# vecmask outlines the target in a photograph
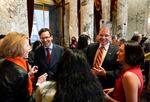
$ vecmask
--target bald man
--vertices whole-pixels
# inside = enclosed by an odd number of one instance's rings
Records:
[[[116,46],[112,44],[111,43],[111,38],[110,29],[108,27],[105,27],[101,28],[98,35],[97,36],[97,43],[90,44],[87,49],[87,57],[89,64],[90,64],[92,73],[99,79],[104,89],[105,88],[109,88],[114,87],[115,81],[116,78],[118,73],[121,69],[121,65],[116,61],[117,57],[118,46]],[[96,60],[98,55],[99,49],[100,48],[103,47],[102,61],[101,62],[97,67],[96,63]]]

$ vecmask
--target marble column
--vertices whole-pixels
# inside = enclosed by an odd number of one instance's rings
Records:
[[[69,7],[69,35],[71,40],[71,37],[75,36],[78,40],[78,29],[79,31],[78,26],[78,21],[77,8],[77,0],[68,0],[70,6]]]
[[[128,27],[127,31],[128,31],[127,39],[131,39],[131,38],[133,35],[135,31],[145,35],[147,35],[147,31],[148,15],[148,6],[149,0],[127,0],[128,2]]]
[[[0,27],[0,34],[7,34],[8,32],[15,31],[23,33],[28,34],[28,26],[27,11],[27,1],[25,0],[1,0],[0,3],[1,3],[0,6],[0,22],[1,20]]]
[[[83,33],[87,35],[91,38],[91,42],[93,42],[94,38],[94,0],[81,0],[81,2],[80,13],[81,11],[80,15],[81,13],[80,20],[81,18],[80,26],[81,30],[80,34],[84,34]]]
[[[105,23],[109,22],[110,20],[110,8],[111,0],[101,0],[102,2],[102,19],[104,22]]]
[[[118,1],[117,5],[118,3],[117,11],[117,26],[116,31],[117,29],[116,33],[118,37],[125,38],[126,40],[127,30],[128,16],[128,9],[127,0],[118,0]]]

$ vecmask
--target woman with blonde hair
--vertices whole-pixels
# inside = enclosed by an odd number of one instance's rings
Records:
[[[35,67],[33,68],[31,72],[28,73],[28,64],[27,64],[25,59],[23,58],[27,58],[29,52],[31,48],[29,44],[29,41],[27,36],[21,33],[15,32],[10,32],[2,40],[0,48],[1,56],[4,59],[0,61],[0,91],[1,89],[0,96],[0,102],[29,102],[30,98],[30,97],[32,94],[32,82],[30,76],[31,75],[32,75],[38,70],[34,70]]]

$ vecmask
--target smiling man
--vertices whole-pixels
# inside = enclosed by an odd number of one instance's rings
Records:
[[[98,35],[97,36],[97,43],[94,43],[88,46],[87,53],[87,58],[90,65],[92,69],[91,69],[94,75],[96,75],[99,79],[104,89],[105,88],[113,87],[115,82],[116,77],[118,72],[120,71],[121,67],[117,62],[116,60],[117,56],[118,47],[112,44],[111,43],[111,38],[110,29],[108,27],[104,27],[102,28],[101,28]]]
[[[35,60],[34,58],[35,65],[39,66],[38,67],[38,71],[36,75],[36,79],[41,75],[45,73],[49,74],[48,75],[47,80],[49,80],[53,79],[53,77],[57,69],[56,66],[57,66],[57,62],[58,62],[64,50],[63,47],[59,46],[60,45],[55,44],[52,42],[53,38],[53,36],[51,32],[50,32],[48,28],[42,28],[38,33],[40,38],[43,45],[36,50],[35,53]]]

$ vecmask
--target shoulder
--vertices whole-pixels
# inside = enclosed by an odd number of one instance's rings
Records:
[[[63,47],[57,44],[53,44],[53,47],[56,48],[63,49]]]
[[[14,78],[14,80],[20,80],[17,82],[21,82],[20,83],[24,81],[24,79],[27,79],[28,78],[28,74],[26,70],[25,70],[20,66],[10,61],[6,60],[4,60],[0,65],[1,71],[0,69],[0,73],[5,73],[5,76],[6,74],[8,81],[10,78],[12,82]]]
[[[122,80],[124,84],[130,85],[134,85],[136,84],[139,85],[137,83],[139,82],[139,78],[138,77],[135,73],[127,71],[123,76]],[[133,81],[133,79],[134,79],[134,80]]]
[[[136,75],[132,72],[131,72],[128,71],[124,73],[123,76],[124,79],[128,79],[131,78],[135,76]]]
[[[90,43],[92,44],[88,45],[88,49],[93,48],[97,48],[99,45],[99,43]]]
[[[41,46],[35,50],[35,53],[39,52],[43,50],[44,50],[44,46]]]
[[[110,48],[117,49],[118,51],[119,47],[116,45],[114,45],[110,43],[109,47],[110,45]]]
[[[110,43],[108,50],[109,52],[113,52],[114,54],[118,54],[117,53],[119,49],[119,47]]]

